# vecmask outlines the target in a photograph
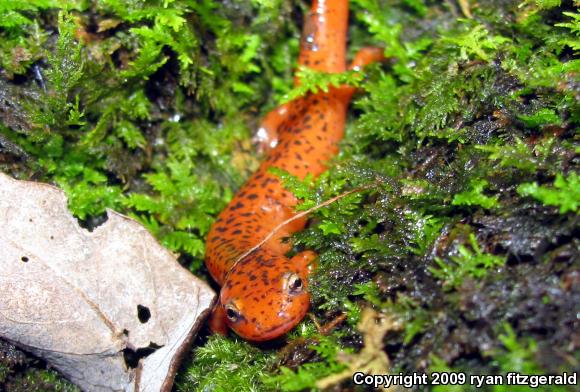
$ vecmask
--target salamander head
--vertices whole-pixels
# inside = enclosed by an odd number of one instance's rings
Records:
[[[264,341],[276,338],[288,332],[302,320],[309,308],[310,296],[307,290],[307,269],[299,265],[294,265],[284,256],[270,257],[268,261],[260,263],[255,261],[256,253],[233,267],[224,283],[220,296],[220,301],[226,315],[228,326],[243,338],[253,341]]]

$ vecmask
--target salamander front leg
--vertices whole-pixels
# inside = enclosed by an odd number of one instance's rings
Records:
[[[291,258],[292,265],[298,266],[300,271],[306,271],[306,275],[310,275],[317,267],[316,259],[318,258],[318,254],[312,251],[307,250],[298,253]]]
[[[349,70],[359,71],[366,66],[376,62],[380,62],[385,60],[384,49],[379,47],[364,47],[357,52],[353,60],[349,66]],[[357,91],[356,87],[345,85],[336,87],[334,91],[342,97],[345,102],[349,102],[353,94]]]
[[[228,332],[228,327],[226,321],[226,315],[220,301],[219,301],[215,304],[209,317],[208,325],[211,332],[213,333],[217,333],[221,335],[226,336]]]
[[[354,58],[349,67],[349,69],[357,71],[367,65],[385,60],[384,52],[384,48],[376,47],[364,47],[359,50],[356,54]]]
[[[290,110],[291,102],[289,102],[276,108],[268,113],[263,119],[257,132],[252,141],[258,146],[258,153],[267,153],[277,145],[279,134],[279,128],[288,117]]]

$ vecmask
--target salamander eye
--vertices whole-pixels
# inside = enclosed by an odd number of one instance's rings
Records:
[[[296,294],[301,293],[304,287],[302,280],[297,274],[293,273],[289,273],[286,278],[286,286],[288,290],[291,294]]]
[[[225,310],[226,316],[230,322],[234,322],[238,321],[241,317],[241,315],[238,309],[232,304],[228,304],[226,305],[225,306]]]

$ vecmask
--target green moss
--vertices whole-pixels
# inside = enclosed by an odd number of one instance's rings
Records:
[[[543,108],[537,112],[532,115],[524,115],[519,118],[527,125],[531,127],[535,127],[546,124],[550,124],[561,125],[562,123],[561,119],[557,115],[552,109],[547,108]]]
[[[296,77],[300,80],[300,84],[291,90],[282,98],[281,103],[286,103],[303,96],[310,92],[312,93],[316,93],[320,91],[324,92],[328,92],[331,86],[337,87],[341,85],[349,85],[355,87],[359,87],[364,77],[363,72],[353,70],[340,73],[328,73],[315,71],[301,66],[296,72]]]
[[[546,205],[558,206],[561,214],[565,213],[569,211],[576,212],[580,201],[580,181],[577,173],[571,172],[567,178],[558,173],[552,187],[539,186],[537,183],[527,183],[519,185],[517,189],[520,194],[524,196],[531,196],[540,201]]]
[[[34,63],[43,58],[44,53],[43,46],[46,43],[47,35],[40,27],[38,22],[34,16],[43,11],[52,8],[57,7],[59,2],[54,0],[34,0],[23,2],[18,2],[7,0],[2,0],[0,3],[0,28],[3,32],[3,38],[0,42],[0,65],[6,73],[10,76],[23,73]],[[67,8],[73,9],[78,7],[80,2],[68,2]]]
[[[505,324],[503,333],[498,337],[503,346],[499,351],[499,355],[496,355],[497,366],[504,372],[514,371],[526,374],[537,374],[539,371],[538,366],[535,362],[534,356],[537,352],[537,344],[533,339],[529,339],[524,344],[518,340],[516,334],[513,329],[509,324]]]
[[[37,372],[31,372],[17,382],[12,385],[11,386],[10,390],[17,392],[22,392],[34,390],[41,391],[68,392],[77,392],[81,390],[65,380],[64,380],[53,370],[45,370]]]
[[[311,361],[300,366],[294,371],[286,367],[281,367],[278,374],[266,376],[264,380],[265,385],[272,390],[290,392],[316,389],[316,381],[331,374],[337,373],[346,368],[345,364],[338,363],[336,357],[340,346],[335,337],[329,336],[319,337],[316,344],[309,347],[317,354],[320,359],[319,361]]]
[[[538,349],[537,342],[531,338],[519,338],[509,323],[502,324],[502,331],[498,337],[500,344],[497,348],[493,350],[494,359],[492,363],[493,368],[486,375],[499,375],[503,383],[492,385],[484,385],[480,389],[469,383],[469,376],[475,374],[472,369],[462,367],[449,367],[444,360],[436,356],[431,356],[430,372],[440,372],[460,374],[466,374],[465,383],[457,385],[438,385],[432,387],[431,391],[480,391],[478,390],[493,392],[522,391],[528,391],[537,388],[542,388],[542,386],[533,387],[526,385],[508,385],[507,374],[516,372],[525,375],[533,375],[537,376],[545,374],[542,370],[537,361]],[[572,391],[574,386],[557,385],[550,385],[548,390],[561,392]],[[531,386],[532,381],[528,380]]]
[[[571,21],[563,23],[556,24],[556,26],[561,27],[568,28],[576,37],[576,39],[563,39],[559,41],[559,43],[570,47],[576,51],[580,50],[580,43],[577,38],[580,37],[580,13],[564,12],[563,14],[571,18]]]
[[[192,391],[207,390],[227,392],[236,390],[245,391],[255,391],[262,390],[263,386],[261,378],[265,376],[267,369],[273,358],[271,354],[265,353],[249,344],[238,339],[233,340],[224,338],[220,336],[212,336],[204,346],[195,350],[195,359],[191,366],[181,375],[177,382],[177,390],[182,391]]]
[[[494,352],[494,364],[498,369],[499,374],[506,374],[510,372],[517,372],[521,374],[539,375],[545,373],[538,364],[536,358],[538,354],[538,348],[537,343],[533,338],[519,339],[512,327],[507,323],[503,326],[504,332],[497,337],[503,345]],[[520,391],[529,391],[531,387],[525,386],[519,386],[497,385],[488,389],[493,392]],[[571,386],[553,385],[549,387],[552,391],[562,392],[572,390]]]
[[[540,163],[538,156],[532,148],[520,139],[516,138],[513,143],[503,145],[501,143],[482,146],[476,146],[476,148],[489,153],[489,159],[493,161],[498,161],[499,165],[505,167],[513,167],[525,172],[529,172],[533,173],[537,170]],[[544,144],[544,147],[549,145],[550,141]]]
[[[497,196],[491,197],[487,196],[481,192],[487,187],[488,183],[485,179],[476,179],[469,184],[469,190],[455,195],[452,201],[452,205],[464,205],[468,206],[477,205],[487,209],[497,207],[498,203]]]
[[[443,286],[447,289],[456,289],[463,283],[466,278],[481,279],[485,277],[489,271],[504,265],[506,261],[504,257],[484,253],[480,248],[474,235],[470,233],[469,240],[469,244],[472,250],[462,244],[458,249],[459,256],[451,257],[452,263],[448,263],[441,259],[436,257],[435,260],[438,268],[430,268],[431,273],[438,279],[443,282]]]
[[[5,382],[10,371],[10,369],[6,366],[4,364],[0,363],[0,383],[4,384],[3,383]]]
[[[508,38],[498,35],[491,35],[487,29],[483,25],[475,23],[466,19],[466,31],[462,32],[457,35],[444,37],[441,41],[445,44],[449,44],[451,50],[459,50],[459,59],[464,61],[480,59],[488,62],[492,60],[492,56],[496,53],[500,45],[504,44],[510,41]]]

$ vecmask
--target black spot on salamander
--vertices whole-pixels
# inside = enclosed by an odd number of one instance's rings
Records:
[[[275,261],[272,259],[269,260],[264,262],[263,263],[262,265],[267,268],[274,268],[276,265]]]
[[[317,140],[321,141],[322,139],[323,138],[319,135],[316,135]]]
[[[236,218],[237,217],[230,217],[225,223],[228,225],[232,223]]]
[[[250,194],[247,197],[247,199],[252,200],[254,200],[258,198],[258,195],[254,193]]]
[[[215,230],[219,232],[223,233],[227,231],[227,228],[222,226],[219,226],[218,228],[217,226]]]
[[[241,202],[236,203],[233,207],[232,205],[231,210],[234,210],[239,209],[244,207],[244,204]]]
[[[293,168],[297,170],[301,167],[298,165],[293,165]]]
[[[323,131],[321,132],[327,132],[327,123],[324,123],[324,124],[321,130]]]
[[[303,120],[303,123],[306,124],[311,120],[311,116],[310,115],[306,115]]]
[[[242,231],[240,230],[236,230],[231,233],[234,235],[238,235],[242,233]]]
[[[264,177],[264,174],[262,173],[260,173],[256,175],[255,178],[256,179],[260,179]]]
[[[248,279],[251,281],[253,281],[257,280],[257,276],[251,273],[248,275]]]
[[[241,213],[240,216],[247,217],[251,216],[252,214],[252,212],[247,212],[245,213]]]
[[[302,155],[299,153],[295,153],[295,156],[297,160],[302,161],[303,159]]]
[[[296,145],[302,145],[302,142],[299,140],[295,140],[293,144]]]
[[[221,237],[217,236],[215,236],[211,238],[210,242],[215,242],[221,239]]]

